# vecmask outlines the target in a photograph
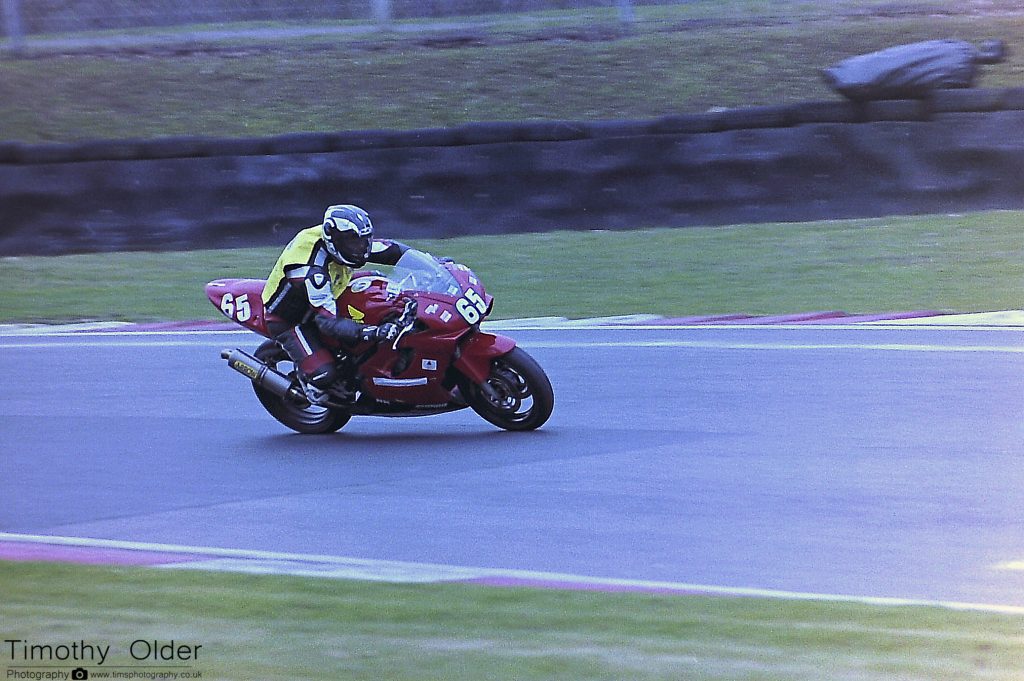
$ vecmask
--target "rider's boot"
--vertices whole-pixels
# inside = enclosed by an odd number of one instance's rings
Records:
[[[338,372],[335,367],[333,354],[321,345],[315,326],[302,324],[275,335],[275,339],[283,348],[296,367],[296,373],[307,399],[314,404],[323,404],[328,400],[327,392],[339,378]]]

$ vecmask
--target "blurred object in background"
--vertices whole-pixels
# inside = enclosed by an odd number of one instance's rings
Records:
[[[886,99],[924,98],[937,89],[970,88],[974,83],[978,64],[1000,63],[1006,56],[1006,46],[1002,41],[988,41],[978,48],[967,42],[952,40],[934,40],[898,46],[846,59],[822,71],[829,87],[852,100],[859,101]]]

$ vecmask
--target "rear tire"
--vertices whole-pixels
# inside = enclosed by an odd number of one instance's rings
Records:
[[[461,388],[462,393],[473,410],[487,421],[501,428],[512,431],[536,430],[547,421],[551,414],[554,402],[553,390],[546,374],[537,362],[521,348],[516,347],[511,352],[492,361],[491,370],[486,382],[497,395],[492,399],[479,386],[466,380]]]
[[[295,431],[304,434],[323,434],[335,432],[344,426],[351,419],[351,414],[345,411],[312,405],[303,406],[279,396],[253,383],[253,388],[257,397],[267,411],[282,424]],[[255,351],[254,356],[280,372],[294,379],[295,369],[290,358],[281,346],[276,341],[268,340]],[[279,364],[286,365],[279,368]]]

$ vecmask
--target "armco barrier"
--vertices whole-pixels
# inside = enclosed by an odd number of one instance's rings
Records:
[[[1024,207],[1024,89],[940,92],[926,100],[855,103],[838,101],[743,109],[636,121],[476,123],[445,129],[300,133],[257,139],[162,138],[59,145],[0,144],[0,255],[127,250],[156,250],[284,244],[296,230],[317,221],[326,205],[347,201],[367,207],[384,233],[401,239],[562,229],[613,229],[796,220]]]

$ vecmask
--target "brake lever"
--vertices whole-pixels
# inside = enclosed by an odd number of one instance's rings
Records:
[[[416,314],[418,306],[416,299],[408,299],[405,305],[405,308],[398,320],[398,324],[401,328],[392,345],[392,350],[397,351],[400,342],[403,337],[412,330],[416,319]]]

